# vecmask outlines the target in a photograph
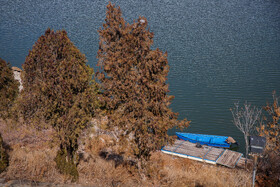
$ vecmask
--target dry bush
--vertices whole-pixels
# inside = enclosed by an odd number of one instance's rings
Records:
[[[265,117],[263,123],[258,130],[261,136],[266,137],[266,147],[264,152],[258,163],[257,168],[256,184],[259,186],[280,186],[280,162],[279,164],[280,156],[280,111],[279,98],[274,90],[273,95],[273,104],[266,103],[268,104],[263,108],[267,113]]]
[[[266,151],[263,157],[259,158],[257,171],[256,182],[256,186],[262,187],[265,186],[280,186],[280,161],[279,163],[280,158],[280,154],[276,152],[272,151]]]

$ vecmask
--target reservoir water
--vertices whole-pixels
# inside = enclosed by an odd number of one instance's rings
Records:
[[[179,119],[187,118],[192,121],[190,127],[184,131],[190,132],[231,136],[240,142],[242,153],[244,143],[243,136],[233,124],[230,109],[238,99],[242,103],[246,100],[256,106],[261,107],[265,105],[267,101],[271,101],[271,94],[274,89],[280,96],[280,0],[233,0],[229,1],[209,0],[117,0],[112,2],[121,7],[125,21],[131,22],[141,16],[145,16],[148,20],[150,29],[154,34],[154,47],[168,52],[168,58],[170,69],[168,80],[171,95],[176,96],[171,106],[174,111],[179,113]],[[99,0],[69,0],[65,1],[59,0],[38,1],[28,0],[0,0],[0,58],[10,62],[14,66],[21,67],[32,46],[48,27],[56,30],[65,29],[73,42],[86,56],[91,67],[95,68],[97,63],[96,57],[98,48],[99,37],[97,31],[101,27],[105,17],[107,1]],[[170,133],[174,133],[174,128]]]

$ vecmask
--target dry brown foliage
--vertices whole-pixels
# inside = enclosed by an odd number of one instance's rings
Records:
[[[122,155],[116,140],[112,135],[97,133],[94,130],[88,129],[80,139],[79,149],[80,161],[78,166],[79,176],[77,183],[87,186],[251,186],[251,173],[244,170],[232,169],[198,162],[187,159],[179,158],[164,154],[159,151],[153,152],[150,160],[147,164],[145,176],[141,175],[131,159]],[[10,164],[6,172],[2,173],[0,177],[10,180],[17,179],[23,180],[55,183],[62,184],[69,183],[70,179],[60,174],[56,169],[56,165],[54,159],[59,148],[52,140],[53,134],[49,131],[37,131],[31,128],[25,127],[19,131],[7,127],[6,123],[0,122],[0,131],[3,135],[3,139],[10,147],[9,153],[10,159]],[[105,157],[101,155],[102,151],[109,154]]]
[[[256,185],[260,187],[269,186],[273,187],[276,186],[280,186],[280,164],[279,159],[280,161],[280,155],[275,152],[270,151],[266,151],[263,157],[259,159],[258,168],[257,167]]]
[[[273,92],[273,103],[271,104],[267,103],[267,104],[264,108],[268,115],[264,119],[265,123],[261,124],[260,128],[258,130],[261,136],[266,137],[266,147],[265,151],[260,159],[258,164],[256,182],[258,186],[280,186],[280,161],[279,163],[280,157],[280,122],[279,124],[280,116],[280,108],[278,100],[280,98],[276,96],[276,92]]]
[[[91,119],[95,114],[95,110],[97,107],[97,86],[93,78],[93,69],[86,64],[86,58],[70,40],[67,35],[66,31],[56,31],[48,29],[44,33],[37,41],[29,52],[23,65],[23,71],[22,75],[23,89],[17,101],[17,105],[16,110],[19,117],[24,118],[24,122],[29,122],[38,125],[38,128],[42,127],[39,122],[44,121],[47,125],[42,128],[53,128],[56,132],[56,134],[60,141],[60,149],[57,154],[56,161],[58,170],[62,173],[73,176],[73,180],[78,179],[78,172],[76,166],[78,162],[75,153],[78,149],[77,140],[81,132],[88,124]]]
[[[11,117],[11,109],[14,104],[14,102],[18,95],[19,91],[18,86],[19,86],[19,82],[18,81],[14,79],[14,75],[12,70],[10,64],[8,63],[4,60],[0,58],[0,118],[7,118]]]
[[[276,92],[273,92],[273,104],[271,104],[267,103],[267,104],[264,108],[268,115],[267,117],[264,117],[264,122],[267,122],[263,124],[262,123],[258,130],[261,136],[265,136],[267,141],[266,148],[267,149],[270,151],[274,151],[278,153],[280,153],[280,123],[279,125],[280,117],[280,108],[278,100],[279,99],[276,94]]]
[[[97,56],[99,69],[97,73],[99,79],[103,90],[101,99],[106,109],[109,121],[108,127],[112,128],[116,127],[122,131],[122,137],[120,141],[124,145],[130,144],[130,149],[134,156],[143,162],[148,160],[152,152],[157,150],[167,142],[174,142],[173,138],[167,135],[167,130],[174,127],[185,128],[189,126],[189,121],[185,120],[181,121],[177,120],[178,114],[173,112],[169,107],[174,96],[168,95],[169,91],[167,82],[167,77],[169,69],[167,54],[158,49],[152,50],[153,38],[153,34],[148,27],[148,20],[144,17],[140,17],[131,24],[125,21],[122,15],[121,9],[110,3],[107,6],[105,22],[99,30],[99,34],[100,38],[98,54]]]

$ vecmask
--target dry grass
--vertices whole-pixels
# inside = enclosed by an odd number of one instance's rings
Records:
[[[79,176],[79,182],[84,185],[107,186],[139,186],[139,181],[138,177],[133,174],[129,168],[129,166],[124,164],[116,165],[116,160],[112,159],[110,160],[102,158],[100,155],[101,152],[110,152],[108,153],[118,152],[119,147],[114,139],[108,135],[104,134],[100,134],[102,135],[94,136],[91,138],[85,138],[83,142],[84,143],[82,151],[83,155],[78,166]]]
[[[251,173],[244,170],[231,169],[220,166],[216,166],[176,157],[157,152],[153,153],[151,159],[147,164],[146,170],[144,171],[146,175],[140,174],[136,167],[128,162],[129,158],[122,155],[116,140],[109,135],[102,134],[91,136],[87,133],[80,139],[79,152],[81,156],[80,164],[78,165],[79,177],[79,184],[91,186],[224,186],[251,186]],[[38,131],[32,127],[22,126],[17,129],[8,128],[3,122],[0,122],[0,130],[4,140],[10,147],[9,154],[10,164],[7,171],[3,172],[0,177],[10,180],[13,179],[58,183],[68,183],[70,179],[57,172],[54,160],[58,147],[52,142],[53,134],[52,130]],[[102,151],[117,155],[117,159],[109,159],[99,156]],[[120,161],[117,165],[117,161]]]
[[[150,169],[151,174],[155,184],[163,186],[251,186],[251,174],[250,174],[244,170],[232,169],[226,168],[221,166],[217,166],[190,160],[188,159],[180,158],[164,154],[160,152],[157,152],[152,155]]]
[[[40,181],[44,182],[47,181],[57,183],[61,183],[67,180],[64,176],[59,174],[56,169],[54,159],[58,148],[55,144],[53,140],[55,139],[53,131],[49,129],[47,130],[43,130],[37,131],[34,127],[25,125],[23,124],[20,126],[13,125],[11,122],[7,123],[0,121],[0,131],[7,148],[8,148],[9,160],[9,166],[6,171],[2,173],[0,177],[4,178],[7,180],[12,180],[16,179],[34,181]]]
[[[49,182],[60,183],[66,179],[56,171],[54,159],[56,154],[56,149],[38,149],[36,150],[24,147],[14,147],[10,154],[10,161],[8,169],[5,174],[3,172],[5,178],[9,180],[14,179],[28,180],[33,181]]]
[[[139,186],[139,182],[140,182],[137,176],[133,176],[127,169],[126,166],[122,166],[115,167],[115,163],[112,161],[105,161],[104,159],[100,158],[94,158],[87,162],[82,161],[79,165],[78,167],[79,175],[80,175],[79,180],[80,183],[85,185],[106,186]]]
[[[54,130],[50,129],[52,128],[46,129],[37,130],[34,126],[21,123],[19,124],[15,124],[11,121],[7,122],[3,121],[0,118],[0,132],[2,135],[3,139],[5,143],[11,146],[26,146],[36,148],[48,147],[50,145],[55,145],[55,140],[54,131]]]
[[[113,152],[118,150],[116,142],[106,135],[101,135],[88,140],[85,144],[85,150],[91,157],[80,163],[79,167],[80,179],[80,183],[85,184],[94,184],[98,186],[178,186],[245,186],[251,186],[251,172],[239,169],[232,169],[221,166],[217,166],[181,158],[173,156],[167,155],[159,151],[153,153],[151,159],[147,164],[146,172],[146,177],[140,176],[135,167],[128,165],[125,158],[121,165],[116,167],[115,160],[107,161],[98,156],[99,152],[104,150]]]

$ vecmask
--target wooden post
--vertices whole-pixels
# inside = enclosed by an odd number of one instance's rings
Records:
[[[256,175],[257,167],[256,168],[257,164],[258,157],[255,153],[254,157],[254,161],[253,159],[254,163],[252,164],[254,164],[253,169],[253,178],[252,181],[253,179],[252,183],[252,187],[255,187],[255,179]]]

